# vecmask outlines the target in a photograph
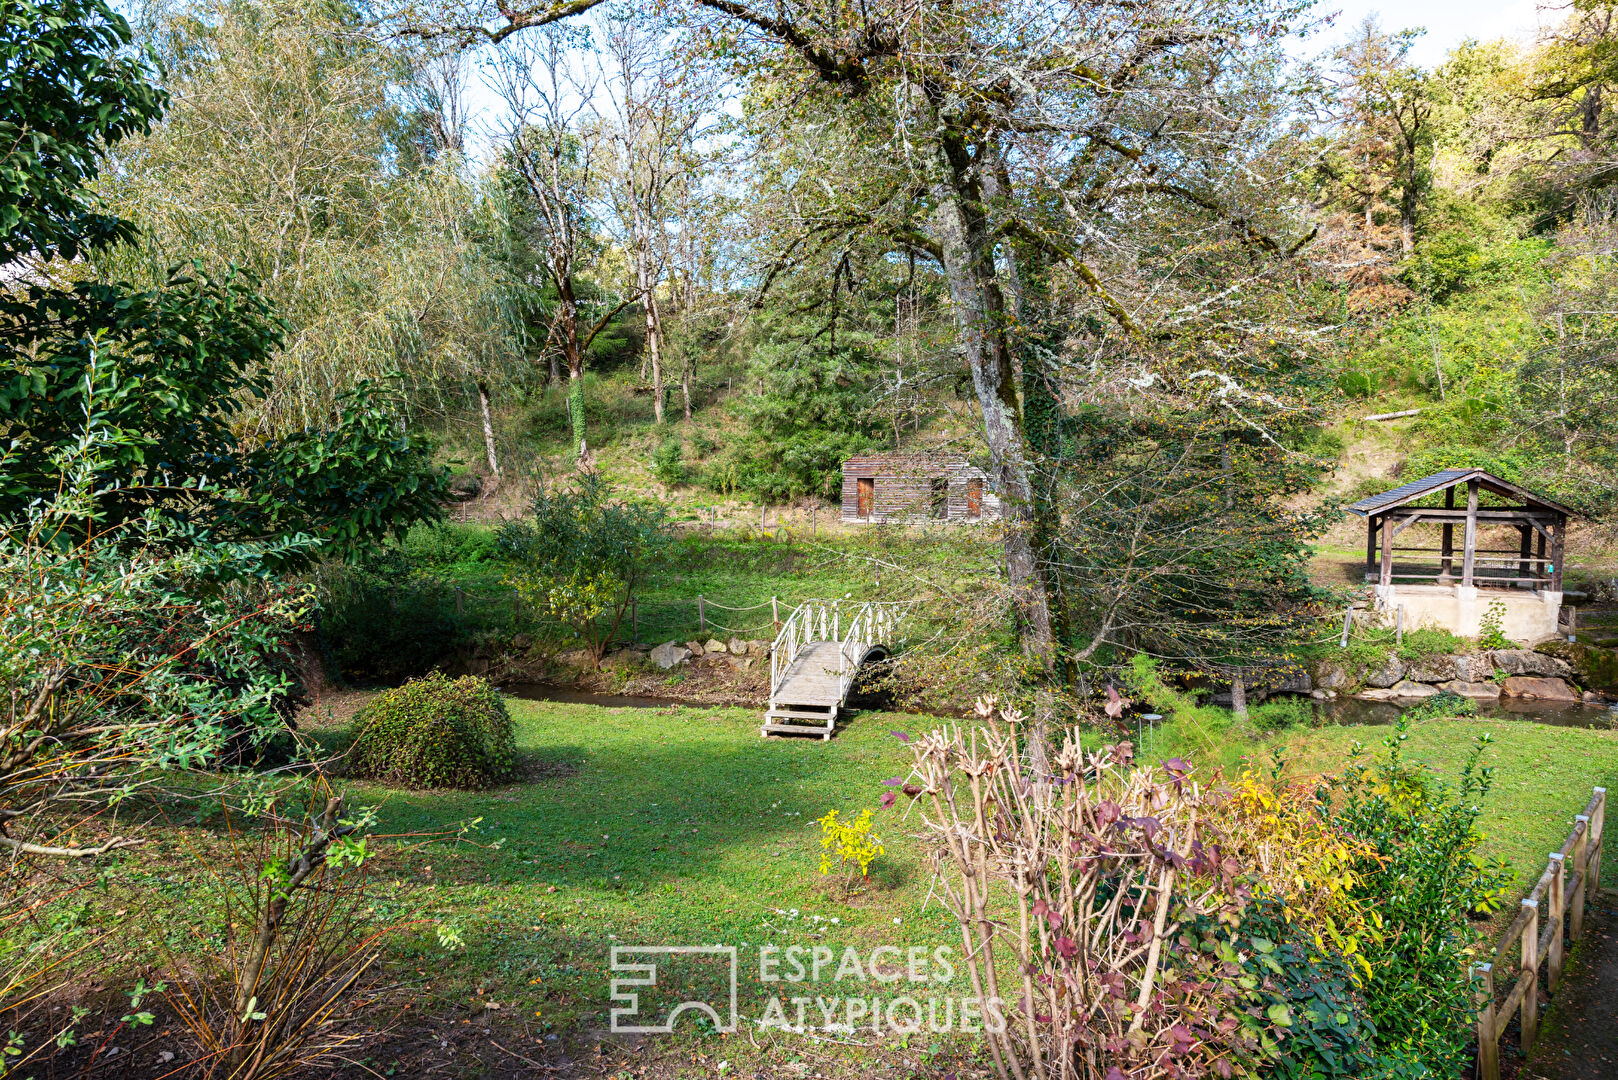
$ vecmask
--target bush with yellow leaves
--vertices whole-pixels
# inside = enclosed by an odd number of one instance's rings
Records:
[[[872,810],[867,808],[851,821],[840,820],[838,809],[834,809],[815,822],[822,828],[820,873],[828,875],[839,869],[847,869],[850,863],[857,865],[861,879],[868,879],[870,864],[885,851],[880,837],[872,833]],[[833,863],[834,855],[838,861]]]

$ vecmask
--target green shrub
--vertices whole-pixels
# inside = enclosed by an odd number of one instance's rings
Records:
[[[415,527],[407,534],[401,546],[405,555],[412,564],[448,568],[476,566],[500,559],[501,555],[494,530],[482,524],[440,522]]]
[[[1380,918],[1381,933],[1362,950],[1372,972],[1362,989],[1379,1050],[1427,1067],[1440,1076],[1460,1076],[1469,1064],[1469,1031],[1476,1017],[1468,966],[1478,936],[1469,916],[1494,904],[1511,875],[1508,867],[1479,857],[1481,809],[1493,780],[1493,770],[1479,764],[1490,738],[1482,735],[1462,768],[1459,784],[1450,784],[1427,765],[1404,760],[1401,747],[1409,735],[1409,719],[1402,716],[1393,735],[1382,742],[1387,752],[1376,762],[1363,761],[1364,748],[1356,743],[1347,772],[1321,792],[1324,810],[1345,834],[1371,843],[1376,854],[1355,870],[1362,878],[1353,898],[1371,907]]]
[[[1291,727],[1305,727],[1313,725],[1315,713],[1312,699],[1293,695],[1283,695],[1253,707],[1249,711],[1250,722],[1257,731],[1264,732],[1278,731]]]
[[[1514,644],[1501,632],[1505,613],[1505,604],[1497,600],[1490,603],[1485,613],[1480,619],[1479,646],[1484,649],[1510,649]]]
[[[408,677],[444,661],[470,639],[471,620],[456,614],[453,589],[443,582],[417,576],[401,553],[392,551],[385,557],[371,560],[364,565],[335,568],[324,576],[321,603],[321,629],[339,671],[346,677],[390,681]]]
[[[1261,1075],[1274,1080],[1319,1080],[1326,1077],[1412,1078],[1424,1075],[1420,1068],[1403,1068],[1398,1059],[1378,1054],[1375,1028],[1365,1017],[1365,1007],[1350,962],[1333,946],[1290,916],[1281,900],[1261,893],[1248,903],[1235,924],[1204,914],[1196,916],[1183,934],[1169,941],[1173,955],[1194,947],[1225,960],[1241,1005],[1239,1015],[1258,1051],[1254,1056]]]
[[[653,471],[660,482],[671,487],[684,483],[688,477],[687,470],[682,458],[682,448],[679,439],[671,438],[662,442],[654,452],[652,458]]]
[[[453,680],[438,672],[434,672],[378,695],[355,720],[358,735],[350,752],[350,763],[355,774],[406,787],[485,788],[511,779],[514,773],[514,738],[512,722],[501,693],[484,680],[473,675]]]
[[[1478,713],[1477,701],[1446,690],[1423,700],[1403,711],[1402,717],[1413,722],[1426,720],[1457,717],[1474,716]]]

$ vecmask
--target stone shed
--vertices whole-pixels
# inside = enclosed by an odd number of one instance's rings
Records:
[[[861,455],[847,459],[842,466],[842,521],[852,523],[923,523],[933,520],[972,523],[999,518],[1001,511],[1000,500],[992,490],[989,475],[960,455],[917,452]]]

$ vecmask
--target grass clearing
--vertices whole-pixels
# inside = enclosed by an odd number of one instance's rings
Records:
[[[1545,866],[1547,853],[1558,850],[1597,785],[1613,789],[1618,779],[1618,731],[1564,727],[1513,720],[1476,718],[1460,720],[1436,720],[1414,724],[1404,748],[1407,758],[1428,762],[1445,777],[1454,779],[1478,736],[1488,733],[1493,739],[1482,760],[1497,771],[1484,807],[1485,853],[1510,861],[1522,891],[1532,886]],[[1361,741],[1370,753],[1386,753],[1379,743],[1393,734],[1393,728],[1357,726],[1288,731],[1276,741],[1284,745],[1289,774],[1302,777],[1339,772],[1348,762],[1351,745]],[[1610,866],[1603,879],[1614,880]]]
[[[379,832],[429,831],[480,818],[472,844],[430,847],[408,856],[386,856],[378,871],[394,881],[388,901],[396,911],[455,925],[467,942],[464,951],[445,955],[428,932],[403,943],[431,997],[463,1001],[481,994],[555,1032],[607,1026],[609,948],[614,944],[731,944],[739,947],[744,993],[756,983],[759,944],[848,947],[953,945],[958,938],[951,917],[935,903],[925,906],[929,881],[914,822],[904,823],[896,809],[877,810],[876,829],[885,846],[866,885],[849,893],[819,873],[820,829],[814,820],[834,808],[849,816],[878,803],[884,779],[908,772],[909,752],[891,731],[920,729],[926,719],[863,713],[833,741],[759,739],[757,712],[739,709],[623,709],[512,700],[518,746],[536,780],[483,792],[409,792],[351,783],[355,801],[380,805]]]

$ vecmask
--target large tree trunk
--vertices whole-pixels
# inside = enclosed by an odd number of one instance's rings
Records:
[[[995,277],[993,250],[964,147],[946,140],[943,148],[950,181],[936,185],[937,210],[934,219],[960,339],[981,408],[986,442],[989,449],[1005,517],[1004,558],[1019,617],[1019,632],[1025,654],[1034,661],[1046,684],[1039,694],[1028,736],[1029,763],[1036,778],[1050,775],[1048,741],[1054,711],[1048,689],[1055,672],[1056,652],[1049,597],[1036,549],[1035,497],[1031,458],[1016,389],[1012,355],[1006,338],[1003,297]]]
[[[498,486],[501,476],[496,453],[496,446],[490,406],[490,399],[486,382],[480,381],[476,384],[480,402],[482,425],[488,464],[490,469],[492,479],[491,488]]]
[[[569,382],[568,397],[570,421],[578,458],[582,464],[588,459],[587,435],[583,396],[583,361],[579,338],[577,305],[570,277],[563,279],[563,288],[559,290],[559,316],[564,358],[567,364]]]
[[[997,478],[1006,523],[1005,562],[1022,621],[1021,634],[1025,651],[1048,673],[1054,660],[1054,644],[1047,591],[1033,545],[1034,497],[1029,451],[1016,390],[1012,360],[1003,329],[1003,300],[993,274],[993,256],[981,215],[956,189],[965,183],[958,173],[954,185],[938,185],[936,224],[960,338],[982,411],[985,436]]]

